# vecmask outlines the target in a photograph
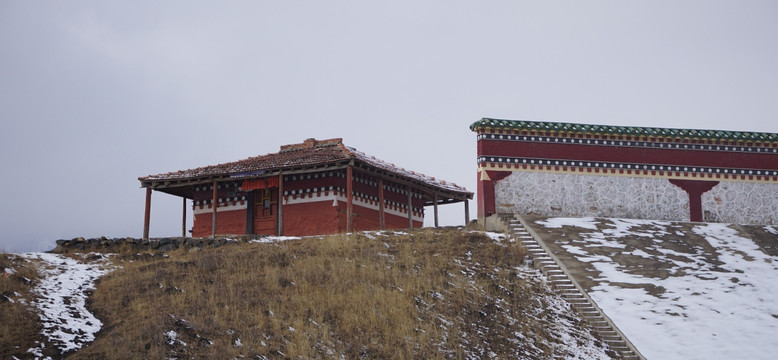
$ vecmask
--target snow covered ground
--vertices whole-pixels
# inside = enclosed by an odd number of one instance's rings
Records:
[[[39,283],[33,290],[37,298],[33,303],[38,310],[43,329],[41,333],[48,338],[48,343],[57,348],[60,353],[65,353],[77,349],[94,340],[95,335],[102,325],[101,321],[94,317],[86,308],[86,291],[94,289],[94,282],[101,276],[111,271],[110,262],[103,254],[82,254],[89,260],[82,262],[59,254],[43,253],[26,253],[18,255],[36,262],[42,277]],[[41,343],[39,347],[31,348],[28,352],[39,358],[43,357],[42,353],[46,345]]]
[[[778,256],[771,255],[749,238],[743,237],[734,227],[723,224],[688,224],[643,220],[576,218],[550,218],[537,221],[541,233],[565,227],[578,228],[549,238],[546,242],[553,242],[561,257],[569,256],[579,263],[570,265],[585,268],[576,278],[590,283],[590,295],[647,359],[775,359],[778,352]],[[767,226],[764,232],[778,235],[778,228]]]

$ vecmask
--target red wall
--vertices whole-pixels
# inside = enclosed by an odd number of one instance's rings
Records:
[[[343,233],[347,231],[346,216],[346,202],[338,201],[337,206],[332,206],[333,200],[328,200],[283,205],[283,235],[292,236],[301,236],[323,234]],[[346,187],[345,170],[338,170],[312,174],[284,176],[283,190],[289,192],[288,199],[314,199],[321,188],[336,187],[335,193],[345,192]],[[221,211],[217,215],[217,234],[246,234],[246,210]],[[355,171],[353,185],[355,197],[378,205],[378,178]],[[352,222],[354,231],[374,230],[379,229],[379,211],[359,206],[355,201]],[[393,201],[404,207],[408,202],[407,194],[402,194],[394,191],[406,191],[405,185],[396,184],[390,181],[384,181],[385,186],[384,195],[386,201]],[[212,232],[211,212],[195,215],[192,235],[196,237],[210,236]],[[384,213],[385,229],[408,229],[408,215],[400,216]],[[238,181],[218,189],[218,198],[234,196],[238,191]],[[195,193],[195,202],[209,203],[213,193],[206,185]],[[413,196],[412,203],[414,208],[423,211],[424,199]],[[413,228],[421,228],[424,221],[413,221]],[[334,190],[325,190],[321,195],[325,196]],[[369,198],[360,198],[365,195]],[[309,189],[314,191],[304,192]],[[247,196],[253,196],[249,192]]]
[[[287,236],[299,236],[336,233],[340,232],[338,207],[332,207],[332,201],[317,202],[287,205],[283,206],[283,234]]]
[[[483,139],[478,141],[478,156],[524,157],[569,160],[617,162],[632,163],[720,167],[766,169],[778,169],[778,163],[775,154],[761,153],[748,153],[729,151],[684,150],[638,147],[623,147],[553,143],[540,143],[505,141]]]
[[[217,234],[246,234],[246,210],[232,210],[230,211],[219,211],[217,214]],[[196,214],[193,222],[192,235],[194,237],[204,237],[212,235],[212,212]]]
[[[332,206],[332,201],[320,201],[307,203],[287,205],[283,206],[283,234],[287,236],[302,236],[341,233],[346,232],[346,202],[339,201],[337,207]],[[246,210],[233,210],[217,212],[217,234],[246,234]],[[353,231],[379,230],[378,211],[354,204]],[[212,223],[211,212],[196,215],[192,231],[192,237],[206,237],[212,235]],[[400,216],[384,213],[385,229],[408,229],[408,220],[406,216]],[[423,222],[413,220],[413,228],[419,228],[423,227]]]

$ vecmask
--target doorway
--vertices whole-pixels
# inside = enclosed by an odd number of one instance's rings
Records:
[[[265,188],[254,191],[254,206],[253,210],[254,218],[254,233],[264,235],[277,235],[277,220],[278,198],[278,187],[274,188]]]

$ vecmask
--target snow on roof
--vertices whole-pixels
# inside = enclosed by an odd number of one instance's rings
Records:
[[[356,160],[375,168],[395,174],[401,177],[420,182],[429,186],[455,192],[471,194],[462,186],[402,168],[359,151],[354,148],[345,146],[340,138],[323,140],[309,139],[299,144],[282,145],[279,152],[252,157],[237,161],[191,169],[146,176],[137,178],[142,182],[182,181],[203,178],[224,176],[237,177],[245,177],[258,176],[264,173],[292,168],[302,168],[343,163]]]

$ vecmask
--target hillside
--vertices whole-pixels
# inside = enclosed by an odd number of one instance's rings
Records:
[[[539,272],[523,264],[524,250],[510,239],[494,234],[458,229],[427,229],[408,232],[375,232],[298,239],[268,238],[250,242],[232,242],[230,246],[173,250],[166,253],[136,250],[128,245],[110,257],[73,253],[48,256],[1,254],[4,276],[0,285],[5,301],[0,301],[0,313],[4,317],[0,351],[1,358],[23,358],[51,356],[73,358],[347,358],[505,358],[538,359],[544,358],[605,359],[615,356],[563,299],[553,292]],[[70,331],[76,334],[67,343],[39,335],[48,325],[35,321],[34,309],[52,294],[41,288],[58,268],[61,284],[76,278],[88,290],[89,276],[71,277],[69,260],[82,264],[81,274],[109,270],[88,293],[87,308],[103,323],[92,342],[87,332]],[[67,295],[61,306],[66,308],[77,302],[75,296]],[[87,314],[72,310],[64,312],[77,319],[86,318]]]
[[[526,218],[557,258],[561,260],[577,281],[647,359],[773,359],[778,351],[775,335],[778,328],[778,226],[750,226],[708,223],[689,223],[624,219],[586,218]]]

